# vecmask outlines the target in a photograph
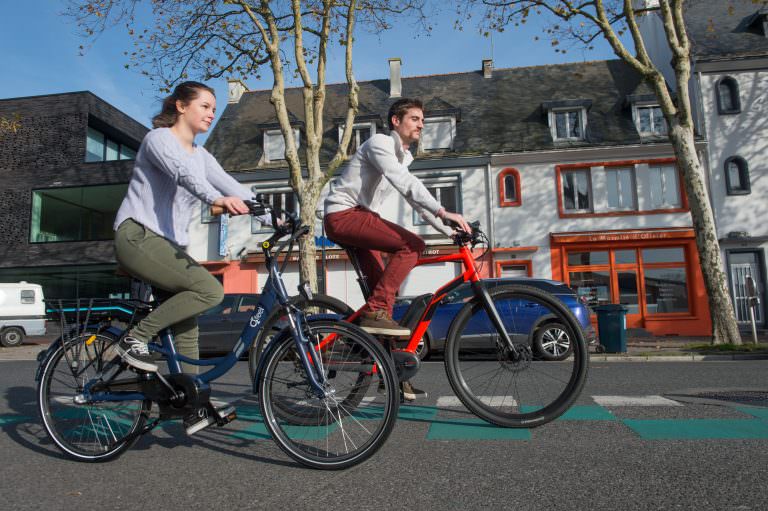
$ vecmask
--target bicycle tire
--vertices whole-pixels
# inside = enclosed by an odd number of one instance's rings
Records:
[[[530,428],[546,424],[563,414],[578,397],[586,380],[588,369],[588,352],[580,324],[568,308],[555,297],[538,289],[526,286],[509,285],[496,287],[488,292],[501,316],[515,307],[546,307],[558,322],[567,327],[573,340],[572,352],[568,359],[560,362],[538,358],[530,343],[532,334],[527,335],[529,339],[516,346],[524,356],[516,361],[495,341],[500,337],[494,327],[487,341],[470,340],[471,328],[476,328],[485,313],[482,305],[476,296],[459,311],[450,327],[445,348],[445,364],[447,376],[454,391],[466,408],[482,419],[499,426],[514,428]],[[495,349],[497,361],[482,367],[480,362],[474,363],[473,356],[485,352],[477,348],[474,353],[469,347],[473,343],[484,342]],[[530,381],[538,375],[547,376],[546,381],[560,381],[563,385],[562,390],[549,391],[537,382],[532,383],[517,375],[528,375]],[[500,375],[493,385],[472,381],[480,377],[470,376],[470,369],[478,366],[478,375]],[[511,374],[509,387],[516,395],[497,395],[503,376]],[[479,389],[494,388],[490,396],[483,395],[472,387]],[[540,396],[552,392],[558,392],[552,400]],[[487,369],[497,363],[499,368],[492,372]],[[509,320],[518,326],[524,322],[513,319]],[[554,374],[558,368],[563,375],[557,378]],[[513,329],[505,321],[505,328]],[[525,331],[519,337],[526,338]],[[472,320],[473,326],[466,330]]]
[[[272,337],[279,333],[280,329],[276,327],[280,322],[282,311],[278,309],[272,313],[263,326],[250,349],[248,358],[250,379],[253,381],[264,348]],[[306,310],[311,307],[318,307],[322,309],[322,313],[330,312],[346,317],[352,314],[355,311],[342,301],[328,295],[320,294],[314,294],[311,300],[307,300],[304,296],[300,295],[291,298],[291,303],[301,310]]]
[[[306,466],[319,469],[332,470],[344,469],[365,461],[383,445],[394,427],[399,407],[399,389],[395,370],[388,354],[375,340],[357,326],[337,321],[317,319],[308,323],[312,335],[335,335],[334,347],[322,351],[323,367],[327,377],[332,368],[346,363],[351,373],[370,370],[375,367],[383,388],[374,390],[367,386],[368,399],[359,401],[357,409],[349,410],[332,396],[337,377],[329,378],[329,398],[321,399],[313,394],[302,366],[296,367],[295,341],[291,336],[283,334],[268,346],[263,365],[258,374],[259,403],[265,425],[280,448],[293,459]],[[289,401],[306,409],[304,416],[313,406],[319,419],[313,426],[306,425],[298,426],[281,417]],[[329,414],[334,417],[334,422],[325,419]],[[283,407],[275,407],[275,403],[282,403]],[[360,440],[367,433],[369,438]]]
[[[100,402],[77,406],[73,397],[82,391],[82,385],[90,379],[117,355],[113,347],[117,340],[114,336],[105,333],[95,334],[88,332],[60,345],[46,360],[37,389],[38,411],[46,431],[53,442],[67,457],[84,462],[104,462],[118,457],[136,441],[139,436],[134,434],[145,425],[151,406],[151,401]],[[52,387],[55,383],[69,389],[53,395]],[[68,422],[74,425],[68,428]],[[70,377],[72,382],[64,379]]]

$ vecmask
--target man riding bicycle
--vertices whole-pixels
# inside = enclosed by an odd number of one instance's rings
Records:
[[[356,248],[361,268],[367,279],[371,293],[362,312],[360,326],[371,334],[398,337],[408,337],[411,331],[392,320],[392,311],[396,293],[425,248],[425,243],[419,236],[396,224],[381,218],[378,211],[395,190],[433,226],[447,235],[446,228],[438,219],[454,223],[464,231],[471,232],[469,225],[460,214],[446,211],[417,177],[411,174],[408,167],[414,159],[408,147],[418,141],[424,126],[423,106],[421,100],[404,98],[393,103],[388,112],[389,135],[377,133],[361,145],[342,171],[324,203],[325,215],[324,223],[327,237],[338,244]],[[414,399],[417,392],[408,382],[404,382],[405,399]],[[387,265],[382,261],[381,252],[389,254]]]

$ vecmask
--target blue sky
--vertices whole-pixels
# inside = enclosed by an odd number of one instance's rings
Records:
[[[61,14],[65,6],[63,0],[27,0],[23,2],[4,2],[3,15],[0,19],[0,47],[5,48],[0,83],[0,98],[27,96],[84,90],[89,90],[142,123],[149,126],[151,116],[159,109],[158,92],[149,80],[134,70],[125,70],[123,51],[131,48],[131,41],[124,30],[114,29],[102,35],[82,57],[77,48],[85,41],[77,35],[76,26]],[[573,49],[564,55],[556,53],[542,33],[542,25],[528,24],[523,28],[509,30],[490,39],[483,37],[470,27],[460,32],[453,29],[453,13],[447,12],[434,19],[434,30],[431,36],[420,35],[414,27],[405,24],[377,36],[358,29],[354,51],[354,71],[357,80],[381,79],[388,75],[387,58],[399,57],[403,60],[403,76],[460,72],[480,69],[481,59],[493,57],[495,67],[500,68],[614,58],[612,51],[602,40],[595,50],[588,52]],[[337,49],[329,56],[328,83],[344,81],[343,53]],[[209,82],[216,90],[221,112],[226,98],[226,84],[223,78]],[[271,75],[261,80],[247,82],[250,89],[266,89],[271,87]]]

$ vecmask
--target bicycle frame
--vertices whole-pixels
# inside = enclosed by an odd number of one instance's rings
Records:
[[[422,314],[416,327],[409,338],[407,346],[402,350],[415,353],[421,340],[427,329],[435,312],[441,301],[446,295],[463,283],[470,282],[477,297],[482,301],[484,308],[488,314],[490,319],[506,344],[514,355],[517,355],[517,350],[512,342],[490,297],[478,273],[471,250],[465,245],[460,245],[457,253],[434,257],[421,258],[416,262],[416,266],[420,266],[448,262],[462,264],[464,272],[437,290]],[[349,321],[353,321],[362,313],[363,307],[345,319]],[[355,270],[362,276],[356,263]]]
[[[209,370],[196,376],[196,383],[201,389],[205,389],[209,383],[227,373],[250,347],[276,304],[286,309],[292,334],[297,346],[297,351],[313,388],[321,398],[325,397],[324,384],[326,380],[322,371],[315,371],[313,367],[321,367],[320,357],[317,351],[304,334],[302,326],[305,320],[304,312],[289,305],[289,297],[278,269],[277,257],[271,254],[268,242],[264,249],[269,275],[261,294],[258,304],[232,350],[225,356],[209,359],[192,359],[176,352],[171,329],[164,329],[159,336],[161,343],[149,343],[150,351],[161,353],[167,362],[170,375],[182,373],[181,362],[197,366],[212,366]],[[115,392],[90,394],[89,389],[99,381],[94,380],[86,384],[83,393],[93,401],[117,401],[140,400],[146,398],[142,392]],[[266,348],[262,353],[267,354]]]

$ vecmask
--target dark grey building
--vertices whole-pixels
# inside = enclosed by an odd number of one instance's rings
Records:
[[[0,99],[0,117],[7,128],[0,132],[0,224],[0,282],[27,281],[42,284],[47,298],[107,296],[125,292],[126,279],[116,275],[112,223],[124,195],[132,170],[134,157],[147,128],[89,91],[29,97]]]

